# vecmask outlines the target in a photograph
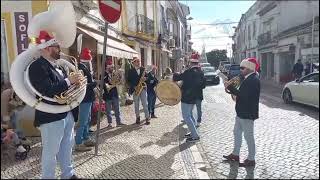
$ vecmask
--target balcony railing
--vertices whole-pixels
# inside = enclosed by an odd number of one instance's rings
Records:
[[[137,32],[146,34],[150,35],[154,35],[154,21],[143,15],[139,14],[136,15]]]
[[[259,46],[267,44],[271,42],[271,33],[269,30],[269,32],[262,34],[258,36],[258,44]]]

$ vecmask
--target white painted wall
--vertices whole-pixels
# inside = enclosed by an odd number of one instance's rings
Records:
[[[281,32],[292,27],[297,26],[301,24],[303,24],[312,20],[313,14],[316,16],[319,16],[319,1],[280,1],[279,7],[280,9],[281,15],[280,13],[279,20],[280,22],[278,26],[279,30],[279,32]]]

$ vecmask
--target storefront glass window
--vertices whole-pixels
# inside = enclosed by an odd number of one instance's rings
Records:
[[[6,38],[5,25],[4,20],[1,20],[1,87],[3,87],[3,85],[8,83],[9,81],[9,71],[8,62],[7,45]]]

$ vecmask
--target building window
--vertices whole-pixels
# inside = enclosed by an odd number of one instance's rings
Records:
[[[6,37],[5,24],[4,20],[1,20],[1,87],[4,87],[5,84],[9,83],[9,72],[8,59],[7,46]]]
[[[156,65],[155,52],[156,51],[152,50],[152,54],[151,59],[152,57],[151,62],[152,60],[152,65]]]
[[[253,57],[256,58],[256,52],[253,52]]]
[[[140,48],[141,60],[141,65],[144,66],[145,64],[144,63],[145,57],[145,53],[144,48]]]

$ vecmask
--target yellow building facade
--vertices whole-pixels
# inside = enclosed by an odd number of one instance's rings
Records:
[[[30,1],[7,1],[9,0],[1,1],[1,87],[4,89],[9,82],[9,75],[10,67],[16,56],[28,48],[28,41],[27,30],[28,24],[33,16],[48,9],[48,1],[44,0]],[[39,135],[39,131],[33,127],[34,113],[34,109],[28,106],[18,113],[18,118],[20,118],[22,123],[21,125],[24,130],[26,135],[35,136]]]

